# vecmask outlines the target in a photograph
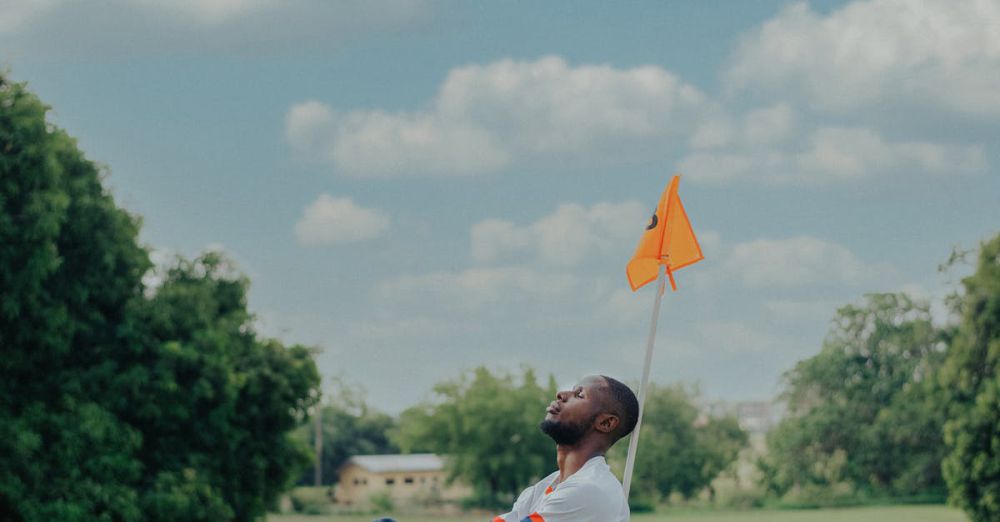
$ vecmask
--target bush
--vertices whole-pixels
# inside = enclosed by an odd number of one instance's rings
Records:
[[[813,509],[825,507],[842,507],[853,506],[865,503],[864,495],[857,492],[848,482],[840,482],[826,485],[809,484],[805,486],[792,488],[783,495],[775,507],[786,509]]]
[[[293,511],[297,513],[310,514],[324,514],[328,513],[330,509],[329,500],[326,494],[327,488],[321,487],[298,487],[293,490],[289,496],[291,501]]]
[[[761,490],[756,489],[735,489],[721,492],[716,496],[715,505],[722,507],[743,510],[763,507],[766,497],[766,493]]]
[[[394,503],[390,495],[387,491],[383,491],[372,494],[369,498],[369,501],[373,508],[374,512],[385,513],[393,512],[395,508]]]
[[[646,494],[640,494],[639,493],[630,496],[629,503],[629,508],[631,513],[651,513],[655,511],[657,505],[656,500],[653,496]]]
[[[308,504],[303,511],[303,514],[310,515],[325,515],[330,514],[331,511],[329,505]]]

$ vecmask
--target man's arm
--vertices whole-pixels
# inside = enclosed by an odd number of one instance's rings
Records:
[[[528,515],[531,506],[533,494],[536,486],[532,486],[523,491],[515,502],[511,511],[505,514],[496,516],[491,522],[520,522],[524,517]]]

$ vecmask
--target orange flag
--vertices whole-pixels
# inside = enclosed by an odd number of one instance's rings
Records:
[[[664,192],[633,257],[626,267],[626,273],[633,292],[657,278],[660,265],[665,265],[672,289],[677,290],[672,272],[702,260],[703,255],[677,192],[680,176],[675,175]]]

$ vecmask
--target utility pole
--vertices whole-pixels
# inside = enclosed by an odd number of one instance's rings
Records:
[[[315,419],[314,448],[316,456],[314,475],[314,485],[318,487],[322,486],[322,442],[323,436],[321,418],[321,404],[317,404],[316,408]]]

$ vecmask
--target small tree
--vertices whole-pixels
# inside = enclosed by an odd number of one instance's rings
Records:
[[[687,499],[710,485],[711,481],[734,462],[747,441],[747,434],[741,430],[734,417],[712,418],[699,420],[699,412],[694,403],[696,393],[681,386],[663,387],[651,385],[647,395],[634,473],[633,484],[640,496],[668,496],[676,492]],[[624,439],[613,448],[609,457],[616,463],[625,463],[628,442]]]
[[[148,520],[210,520],[220,518],[247,521],[260,517],[310,462],[308,448],[290,435],[318,398],[319,376],[309,349],[299,345],[287,347],[274,340],[259,338],[252,328],[252,317],[245,306],[248,282],[218,253],[208,253],[193,261],[179,260],[167,270],[162,283],[153,296],[136,304],[129,326],[134,341],[113,384],[120,399],[120,416],[143,435],[140,459],[147,472],[142,482],[142,504]]]
[[[965,510],[975,522],[1000,520],[1000,235],[981,245],[976,272],[963,280],[964,293],[959,302],[961,321],[949,351],[941,376],[942,388],[947,391],[949,399],[949,418],[945,426],[945,439],[949,452],[942,465],[950,493],[950,500]]]
[[[399,427],[392,437],[404,451],[429,451],[447,455],[451,478],[462,478],[474,487],[474,503],[486,506],[508,505],[521,490],[556,467],[552,441],[540,431],[538,426],[544,415],[546,406],[556,395],[555,385],[551,378],[547,389],[538,384],[533,371],[525,370],[518,383],[510,374],[495,375],[481,367],[457,380],[440,383],[434,389],[437,401],[410,408],[402,413]]]
[[[784,396],[788,406],[788,417],[768,435],[768,455],[761,464],[768,487],[781,495],[795,486],[817,496],[829,495],[837,486],[883,494],[909,495],[940,491],[942,483],[938,464],[944,451],[940,431],[943,421],[941,400],[932,377],[944,352],[940,334],[932,324],[927,303],[916,302],[904,294],[871,294],[863,305],[841,307],[819,354],[796,364],[785,376],[787,386]]]

